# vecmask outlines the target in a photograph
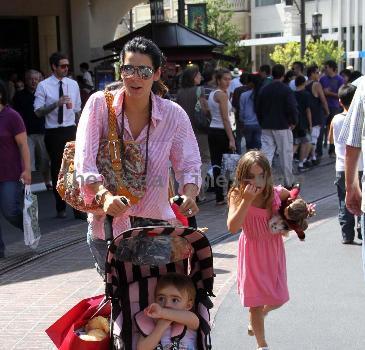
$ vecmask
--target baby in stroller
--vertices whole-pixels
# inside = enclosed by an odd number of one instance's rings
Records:
[[[188,276],[175,273],[169,273],[160,277],[157,283],[155,291],[155,302],[151,304],[145,309],[135,315],[135,321],[139,331],[140,335],[137,345],[137,350],[172,349],[175,342],[179,341],[179,349],[190,350],[197,350],[197,330],[199,326],[199,319],[195,313],[191,311],[195,303],[196,290],[194,284]]]
[[[213,305],[209,298],[213,295],[213,285],[214,277],[212,249],[206,236],[200,230],[190,227],[154,226],[156,227],[138,227],[123,232],[112,241],[109,247],[105,266],[106,274],[106,298],[111,301],[111,334],[112,350],[156,349],[161,350],[206,350],[211,349],[209,310]],[[171,302],[179,307],[170,306]]]

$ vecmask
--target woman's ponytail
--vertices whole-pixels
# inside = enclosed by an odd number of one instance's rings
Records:
[[[159,80],[154,82],[152,86],[152,92],[158,96],[160,97],[164,97],[169,90],[168,88],[160,78]]]

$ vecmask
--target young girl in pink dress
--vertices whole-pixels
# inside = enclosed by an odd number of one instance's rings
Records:
[[[239,239],[237,285],[242,305],[249,308],[249,314],[248,335],[255,335],[259,349],[264,350],[269,349],[265,339],[264,326],[264,318],[271,311],[280,307],[289,300],[287,281],[285,252],[282,235],[272,233],[269,228],[268,222],[272,215],[278,211],[281,202],[289,197],[289,191],[280,186],[274,187],[269,163],[264,154],[258,151],[250,151],[241,158],[237,166],[235,183],[229,194],[229,209],[227,225],[230,232],[235,233],[242,228],[242,232]]]

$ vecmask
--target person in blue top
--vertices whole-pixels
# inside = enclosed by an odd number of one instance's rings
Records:
[[[261,147],[261,128],[258,121],[256,113],[255,103],[258,92],[262,83],[261,77],[257,74],[249,74],[247,78],[247,85],[250,90],[247,91],[241,94],[240,99],[239,118],[240,122],[244,124],[243,132],[246,142],[246,147],[247,151],[250,150],[255,149],[259,150]]]

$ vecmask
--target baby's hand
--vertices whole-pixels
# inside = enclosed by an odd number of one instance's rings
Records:
[[[165,330],[166,329],[171,326],[172,321],[170,320],[162,319],[158,319],[157,324],[156,322],[156,327],[160,327]]]
[[[152,303],[145,309],[144,310],[144,314],[149,317],[156,319],[158,319],[162,318],[162,312],[163,308],[158,304],[156,303]]]
[[[308,204],[307,205],[308,213],[308,217],[311,217],[315,215],[316,213],[316,208],[315,210],[316,204],[310,203]]]
[[[244,199],[249,201],[253,201],[258,194],[259,194],[261,189],[251,184],[247,184],[244,190],[243,197]]]

